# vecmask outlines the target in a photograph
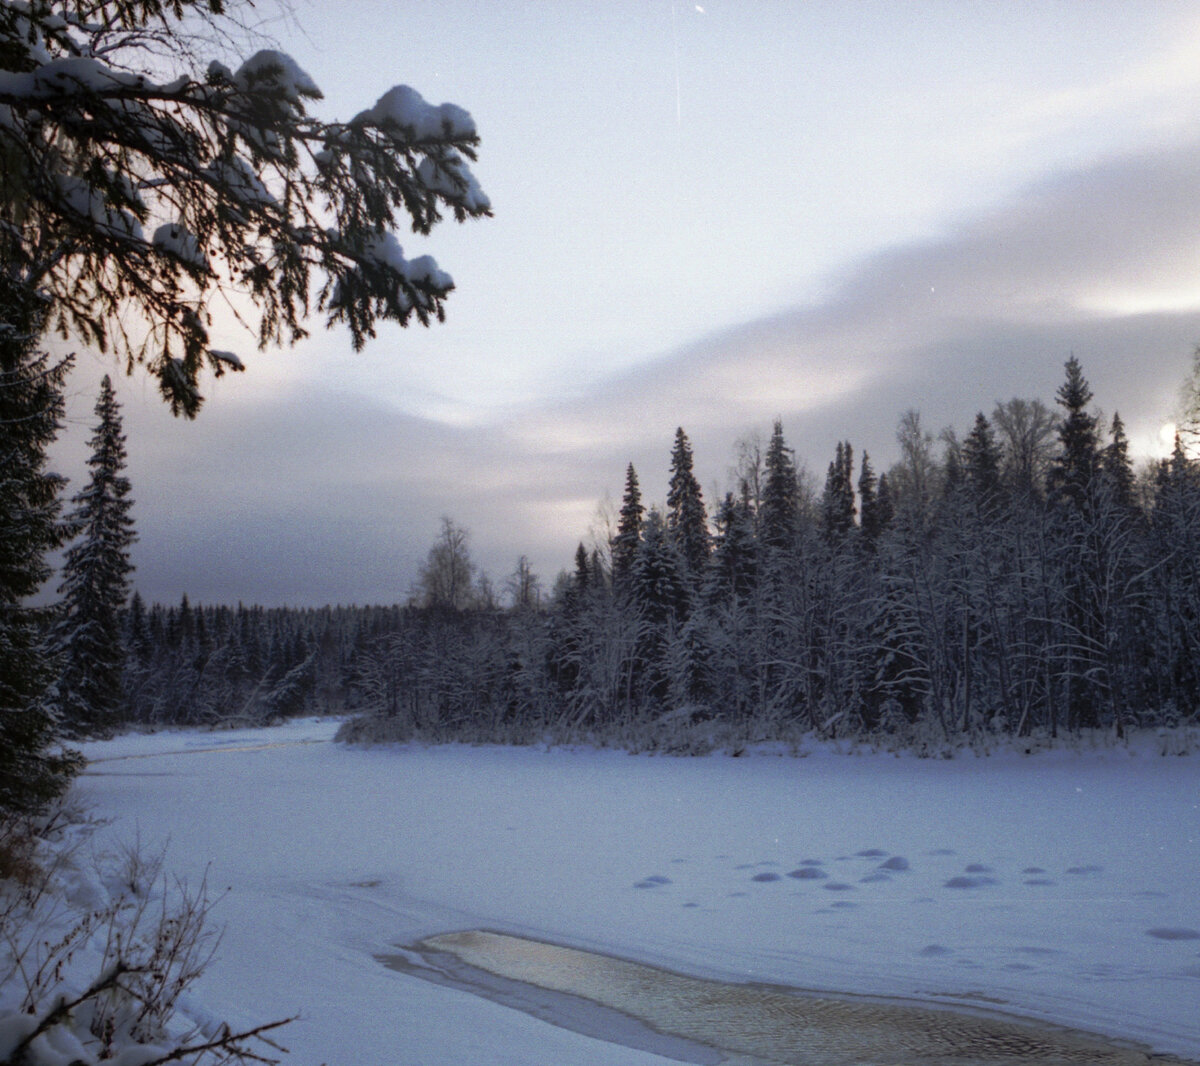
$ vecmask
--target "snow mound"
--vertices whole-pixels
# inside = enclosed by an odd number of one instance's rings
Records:
[[[391,87],[372,107],[359,113],[351,122],[351,126],[374,126],[388,132],[419,141],[439,138],[447,134],[456,139],[476,136],[476,125],[470,114],[459,106],[447,103],[435,106],[428,103],[417,90],[405,85]]]
[[[238,88],[246,92],[264,92],[280,96],[291,103],[299,103],[302,98],[321,99],[323,94],[308,74],[302,70],[290,55],[274,50],[266,49],[258,52],[245,61],[231,79]]]

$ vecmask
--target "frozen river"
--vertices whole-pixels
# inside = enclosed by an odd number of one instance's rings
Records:
[[[228,928],[218,958],[197,988],[198,1002],[239,1025],[301,1013],[285,1033],[296,1063],[651,1063],[695,1056],[562,1027],[489,996],[382,966],[377,956],[451,933],[484,929],[610,956],[689,978],[923,1004],[1052,1023],[1200,1061],[1200,895],[1200,775],[1195,757],[1165,759],[1146,749],[934,762],[880,755],[669,759],[608,752],[457,747],[352,749],[330,743],[332,723],[303,721],[275,731],[124,738],[87,747],[95,762],[80,791],[109,823],[96,838],[101,851],[138,837],[144,847],[165,843],[171,870],[224,896],[215,912]]]

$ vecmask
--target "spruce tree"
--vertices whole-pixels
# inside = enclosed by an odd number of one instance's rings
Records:
[[[1092,479],[1099,466],[1099,441],[1096,416],[1087,411],[1093,395],[1077,360],[1073,355],[1066,363],[1067,378],[1056,394],[1056,400],[1065,413],[1059,426],[1059,451],[1052,463],[1049,476],[1050,494],[1057,503],[1072,506],[1077,511],[1085,511]]]
[[[895,516],[895,508],[891,490],[891,484],[886,473],[881,473],[879,477],[877,486],[874,511],[875,515],[873,523],[876,530],[876,536],[881,535],[891,524]]]
[[[1100,686],[1100,669],[1105,641],[1101,623],[1097,581],[1103,572],[1096,508],[1096,481],[1100,464],[1100,447],[1096,416],[1087,410],[1093,395],[1074,356],[1066,364],[1066,379],[1055,396],[1065,413],[1058,429],[1060,450],[1052,462],[1048,479],[1049,496],[1054,508],[1058,569],[1057,591],[1062,602],[1057,613],[1060,686],[1068,715],[1067,729],[1096,726],[1104,694]]]
[[[613,584],[619,589],[627,584],[642,535],[644,510],[637,475],[632,463],[628,463],[622,506],[619,515],[617,532],[611,544]]]
[[[670,672],[667,667],[666,654],[672,635],[690,613],[691,597],[683,560],[667,535],[664,519],[656,508],[652,508],[645,523],[642,537],[632,563],[628,581],[629,602],[637,618],[633,670],[647,696],[656,701],[662,700],[667,694]]]
[[[858,481],[858,491],[860,500],[861,528],[863,542],[870,548],[874,547],[881,531],[878,501],[878,489],[879,481],[870,463],[868,454],[863,452],[860,475]]]
[[[1123,510],[1129,511],[1135,509],[1135,477],[1128,451],[1128,441],[1119,413],[1114,413],[1111,428],[1110,442],[1102,451],[1100,457],[1100,468],[1113,495],[1114,502]]]
[[[63,412],[62,389],[70,361],[54,364],[35,344],[43,324],[44,310],[39,301],[0,269],[0,817],[37,811],[65,789],[81,760],[57,747],[57,722],[48,697],[54,674],[53,660],[44,638],[46,612],[27,603],[51,574],[46,556],[63,542],[59,495],[64,479],[46,470],[46,449],[56,436]]]
[[[630,588],[633,603],[644,625],[660,628],[684,619],[689,612],[691,596],[686,579],[683,560],[667,535],[664,520],[657,508],[652,508],[645,524],[644,534],[632,564]]]
[[[786,551],[793,547],[798,529],[799,507],[799,493],[796,468],[793,456],[784,439],[781,422],[776,419],[765,459],[765,482],[759,516],[759,538],[768,549]]]
[[[853,452],[850,443],[846,441],[837,443],[835,459],[829,466],[822,501],[823,526],[826,537],[832,543],[841,543],[854,527],[855,513],[853,478]]]
[[[682,427],[677,428],[671,459],[671,471],[667,500],[666,530],[668,537],[684,561],[689,577],[696,583],[701,578],[710,553],[710,538],[707,523],[707,516],[699,483],[694,475],[692,449]]]
[[[64,729],[74,734],[103,733],[119,718],[122,701],[122,676],[124,652],[120,621],[130,592],[130,548],[136,537],[131,513],[130,482],[124,475],[126,451],[119,406],[108,375],[104,377],[95,409],[98,422],[90,442],[93,452],[88,462],[91,472],[89,484],[72,499],[75,508],[68,518],[68,526],[80,535],[65,556],[61,588],[63,617],[56,634],[63,662],[58,701]]]
[[[705,592],[708,603],[728,603],[748,597],[756,585],[758,568],[757,543],[754,526],[754,516],[747,485],[743,482],[741,499],[736,499],[732,493],[727,493],[716,515],[717,534]]]
[[[983,413],[978,412],[975,423],[963,446],[962,453],[964,478],[973,502],[980,512],[989,513],[1000,503],[1001,483],[1001,455],[990,422]]]
[[[575,553],[575,568],[573,588],[580,595],[586,594],[590,586],[590,570],[588,554],[582,542],[580,542]]]
[[[406,257],[394,234],[409,228],[424,236],[448,214],[458,221],[491,215],[489,203],[470,170],[479,141],[472,116],[452,104],[431,105],[409,86],[395,86],[350,121],[322,121],[309,111],[323,93],[289,55],[265,48],[232,69],[197,55],[206,25],[227,57],[239,20],[224,0],[103,0],[93,3],[41,0],[0,4],[0,260],[5,271],[48,297],[53,318],[41,323],[150,369],[174,412],[193,416],[201,404],[200,375],[242,369],[238,355],[214,348],[209,309],[234,295],[260,346],[294,343],[306,336],[313,312],[348,326],[353,347],[361,348],[381,322],[439,322],[454,281],[428,256]]]
[[[1156,480],[1156,494],[1151,519],[1159,566],[1155,572],[1159,608],[1154,615],[1156,630],[1153,651],[1156,661],[1157,682],[1163,699],[1179,714],[1200,705],[1200,465],[1187,457],[1181,435],[1177,432],[1171,459],[1161,461]]]

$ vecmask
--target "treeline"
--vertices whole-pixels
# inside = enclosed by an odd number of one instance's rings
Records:
[[[737,488],[718,503],[710,522],[684,431],[676,432],[666,506],[645,508],[633,466],[629,466],[618,525],[607,545],[577,551],[574,573],[561,577],[547,609],[407,615],[404,627],[360,648],[356,669],[365,718],[348,731],[352,736],[588,739],[691,750],[780,737],[885,735],[925,751],[986,737],[1046,735],[1196,721],[1200,696],[1200,471],[1177,440],[1172,457],[1135,475],[1119,416],[1102,428],[1079,364],[1071,359],[1054,407],[1016,399],[978,416],[965,438],[946,430],[936,440],[910,411],[899,426],[900,461],[877,477],[866,454],[857,463],[850,442],[839,444],[821,490],[799,469],[778,422],[765,449],[744,448]]]
[[[926,752],[997,736],[1021,737],[1195,722],[1200,704],[1200,469],[1177,440],[1172,457],[1135,473],[1119,416],[1101,426],[1079,364],[1071,359],[1054,406],[1014,399],[977,418],[965,437],[946,429],[936,439],[910,411],[898,426],[899,462],[880,474],[846,442],[838,445],[822,484],[799,467],[778,422],[766,446],[742,446],[735,484],[709,515],[683,429],[675,433],[666,506],[646,506],[630,465],[615,530],[589,549],[582,544],[546,598],[523,558],[510,582],[507,610],[474,577],[464,532],[446,520],[408,606],[309,610],[143,605],[136,595],[125,613],[122,720],[147,724],[255,723],[302,713],[358,712],[345,732],[351,738],[581,742],[687,751],[799,736],[876,736]]]

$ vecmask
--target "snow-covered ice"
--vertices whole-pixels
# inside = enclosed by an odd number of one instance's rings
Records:
[[[1147,747],[934,761],[885,754],[668,758],[599,751],[450,746],[351,748],[329,742],[336,724],[315,719],[272,730],[131,736],[85,746],[93,764],[78,791],[109,823],[96,846],[169,840],[168,867],[226,893],[216,912],[228,928],[217,959],[195,989],[208,1010],[239,1026],[302,1013],[283,1035],[297,1062],[482,1063],[644,1063],[664,1061],[654,1055],[572,1033],[478,997],[387,969],[375,956],[440,932],[487,928],[604,952],[700,976],[978,1006],[1079,1027],[1200,1060],[1200,764],[1195,757],[1161,757]]]

